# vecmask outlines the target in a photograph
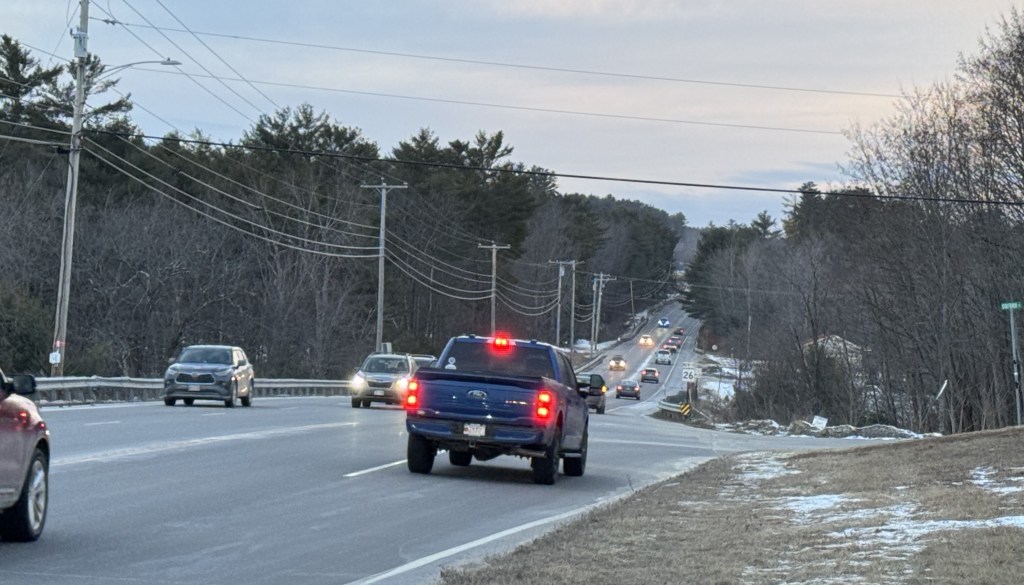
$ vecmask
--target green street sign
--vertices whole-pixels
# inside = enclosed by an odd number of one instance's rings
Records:
[[[1019,310],[1023,307],[1021,302],[1005,302],[1001,304],[1001,310],[1015,310],[1013,309]]]

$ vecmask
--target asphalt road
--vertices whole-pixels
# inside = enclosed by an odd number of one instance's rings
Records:
[[[724,453],[766,449],[801,449],[850,444],[811,439],[751,437],[696,429],[651,418],[662,388],[671,388],[680,363],[692,357],[694,322],[683,349],[659,385],[644,384],[643,401],[609,399],[607,415],[590,415],[590,454],[584,477],[560,476],[555,486],[533,485],[528,460],[506,457],[457,469],[441,453],[431,476],[412,475],[405,466],[404,412],[398,408],[354,409],[341,397],[257,399],[251,408],[226,409],[219,403],[166,407],[159,403],[43,409],[53,435],[49,519],[41,541],[29,544],[0,543],[0,584],[63,585],[163,584],[220,585],[388,583],[430,583],[443,567],[501,552],[587,510]],[[634,339],[617,350],[628,358],[628,371],[612,373],[609,383],[637,373],[653,350],[638,348]],[[654,331],[659,344],[668,332]]]

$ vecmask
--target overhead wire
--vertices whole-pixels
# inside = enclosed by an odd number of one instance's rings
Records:
[[[841,136],[845,135],[840,131],[748,124],[717,122],[635,115],[538,107],[421,96],[414,96],[390,93],[346,89],[302,84],[254,80],[249,81],[254,84],[295,89],[302,89],[378,98],[446,104],[528,112],[635,121],[751,130]],[[145,68],[139,69],[165,75],[173,75],[180,74],[202,78],[207,77],[223,82],[228,81],[246,81],[242,79],[210,74],[206,75],[184,73],[179,67],[178,72]]]
[[[331,248],[345,248],[345,246],[310,239],[280,231],[251,221],[216,206],[186,191],[168,183],[95,142],[89,142],[92,147],[97,147],[133,170],[207,208],[264,232],[309,244]],[[194,207],[154,187],[101,155],[90,147],[84,149],[106,164],[137,182],[144,185],[175,202],[221,224],[243,233],[251,235],[268,242],[299,250],[327,256],[345,258],[378,258],[380,254],[350,254],[328,253],[318,250],[302,247],[250,232],[239,227],[210,213]]]
[[[828,89],[727,82],[603,71],[479,60],[378,50],[364,49],[314,43],[271,39],[241,35],[189,30],[188,32],[198,35],[256,42],[368,54],[489,66],[508,68],[525,69],[598,76],[720,86],[765,90],[861,96],[887,98],[897,98],[902,96],[893,94]],[[126,26],[145,27],[136,23],[120,23]],[[166,27],[164,30],[175,32],[187,32]]]
[[[185,177],[194,182],[229,199],[279,218],[322,230],[344,235],[375,239],[375,235],[360,234],[314,223],[275,211],[262,206],[258,206],[240,197],[230,193],[201,180],[157,157],[146,149],[141,148],[135,144],[122,138],[123,141],[147,157],[175,171],[177,175]],[[304,211],[332,221],[347,222],[322,214],[317,213],[248,187],[247,189],[265,198],[291,207],[298,208]],[[342,249],[363,250],[379,250],[379,246],[352,246],[320,242],[321,244]]]

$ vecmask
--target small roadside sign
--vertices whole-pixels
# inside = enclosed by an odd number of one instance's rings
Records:
[[[680,413],[684,416],[689,417],[691,411],[691,407],[690,403],[682,403],[679,408]]]
[[[696,382],[698,377],[698,373],[699,371],[695,364],[691,362],[684,363],[681,372],[683,382]]]
[[[1019,310],[1023,307],[1021,302],[1004,302],[1000,305],[1002,310]]]

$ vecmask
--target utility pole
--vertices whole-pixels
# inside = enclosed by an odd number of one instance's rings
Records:
[[[557,305],[555,325],[555,345],[560,346],[561,297],[562,289],[562,279],[564,275],[564,268],[567,264],[573,266],[573,277],[575,274],[575,268],[576,260],[549,260],[548,263],[559,264]],[[573,286],[575,282],[573,278]],[[570,340],[570,345],[573,343]]]
[[[63,376],[66,359],[66,336],[74,237],[74,233],[81,144],[81,134],[86,93],[85,83],[89,14],[89,0],[80,0],[80,21],[78,29],[72,33],[74,40],[74,53],[77,63],[72,131],[70,141],[68,177],[67,181],[59,282],[53,345],[49,360],[52,366],[51,375],[55,377]]]
[[[635,309],[634,298],[633,285],[633,281],[631,278],[629,282],[630,290],[630,301],[631,311],[630,315],[631,317],[631,321],[635,318],[636,314]]]
[[[500,249],[509,249],[511,245],[497,245],[493,243],[489,245],[478,244],[478,248],[485,249],[490,249],[492,252],[492,277],[491,300],[491,333],[492,337],[496,333],[495,312],[496,306],[495,302],[496,298],[496,267],[497,251]]]
[[[576,341],[574,336],[575,334],[575,302],[576,280],[576,266],[577,262],[573,259],[572,264],[571,292],[570,309],[570,358],[574,355]]]
[[[397,185],[387,185],[382,177],[380,185],[361,185],[362,188],[379,189],[381,199],[380,214],[378,279],[377,302],[377,314],[374,351],[379,352],[383,350],[383,325],[384,307],[385,255],[386,209],[387,191],[394,189],[407,189],[407,184]]]
[[[604,286],[607,282],[616,280],[616,278],[600,272],[594,279],[594,288],[596,299],[594,305],[594,310],[592,327],[593,332],[592,343],[592,354],[597,346],[600,323],[601,306]]]
[[[1017,426],[1021,426],[1022,417],[1020,366],[1018,356],[1018,349],[1017,334],[1015,320],[1015,310],[1021,309],[1022,305],[1020,302],[1004,302],[1001,306],[1002,310],[1009,310],[1009,322],[1011,335],[1012,357],[1012,363],[1014,382],[1014,392],[1016,408],[1016,422]]]

